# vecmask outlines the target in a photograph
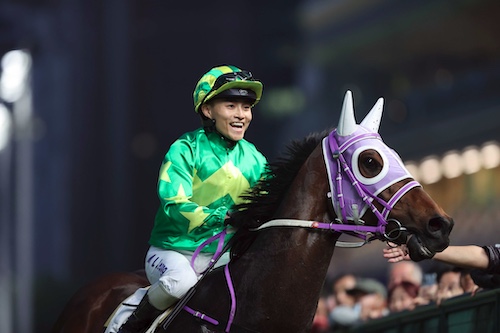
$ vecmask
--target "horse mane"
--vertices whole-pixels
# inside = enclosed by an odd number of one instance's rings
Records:
[[[272,219],[284,196],[299,170],[315,148],[320,144],[321,140],[329,134],[331,130],[325,131],[310,134],[301,140],[293,140],[286,146],[285,153],[277,158],[277,160],[268,164],[267,172],[257,184],[240,197],[245,201],[235,206],[231,218],[228,223],[239,230],[243,229],[245,230],[255,228]]]

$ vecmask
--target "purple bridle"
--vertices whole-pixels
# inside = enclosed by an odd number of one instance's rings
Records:
[[[378,133],[370,132],[363,127],[358,125],[358,129],[352,134],[348,136],[339,136],[336,130],[332,131],[323,141],[323,153],[328,174],[331,192],[329,194],[337,216],[336,220],[337,224],[331,225],[329,229],[345,232],[353,232],[355,236],[366,239],[365,233],[375,233],[385,240],[394,240],[386,234],[385,229],[388,223],[388,215],[400,199],[410,190],[421,185],[415,179],[402,186],[387,202],[377,196],[384,190],[400,181],[412,177],[397,154],[384,144]],[[358,158],[363,150],[372,149],[378,152],[384,162],[381,172],[373,178],[365,178],[358,169]],[[378,220],[378,226],[366,226],[361,218],[369,208]],[[374,200],[383,205],[383,210],[379,211],[375,205]],[[399,230],[403,228],[397,220],[390,220],[398,224]]]

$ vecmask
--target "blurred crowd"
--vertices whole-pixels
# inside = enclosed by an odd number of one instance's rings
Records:
[[[386,279],[382,281],[373,277],[350,274],[343,274],[326,283],[324,292],[319,301],[311,333],[339,333],[348,332],[352,328],[368,321],[404,311],[411,311],[417,307],[430,304],[439,304],[447,299],[466,294],[474,295],[480,288],[475,283],[471,277],[471,271],[443,263],[436,264],[431,271],[425,271],[418,263],[411,261],[402,261],[389,264]]]

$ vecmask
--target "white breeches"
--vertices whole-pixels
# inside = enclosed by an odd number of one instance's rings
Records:
[[[185,251],[181,252],[170,250],[165,250],[151,246],[148,251],[145,260],[145,269],[148,280],[152,284],[148,292],[149,298],[152,305],[161,310],[167,308],[185,295],[191,287],[195,285],[200,275],[208,266],[213,255],[205,253],[201,253],[196,257],[194,265],[196,272],[192,268],[190,263],[193,253]],[[225,253],[216,264],[215,267],[226,265],[229,261],[229,253]]]

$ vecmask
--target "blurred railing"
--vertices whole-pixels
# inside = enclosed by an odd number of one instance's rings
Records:
[[[421,306],[411,311],[405,311],[374,320],[350,330],[353,333],[420,333],[496,333],[500,332],[500,289],[488,291],[480,292],[473,296],[467,294],[444,301],[440,306],[434,305]]]

